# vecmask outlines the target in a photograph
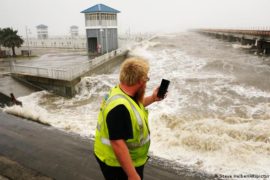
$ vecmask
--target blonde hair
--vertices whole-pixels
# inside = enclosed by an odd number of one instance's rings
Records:
[[[131,57],[133,58],[129,58],[122,63],[120,71],[120,82],[126,85],[130,86],[134,85],[145,78],[146,80],[149,69],[149,66],[148,62],[144,59],[137,57]]]

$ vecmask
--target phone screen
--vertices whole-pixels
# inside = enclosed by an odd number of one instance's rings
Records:
[[[164,98],[165,95],[168,89],[170,82],[169,80],[163,79],[162,79],[159,89],[157,96],[160,98]]]

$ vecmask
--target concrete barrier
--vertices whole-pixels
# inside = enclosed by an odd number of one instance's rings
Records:
[[[61,96],[68,97],[72,97],[76,94],[75,87],[80,81],[82,77],[89,76],[93,74],[104,74],[112,72],[113,68],[118,65],[122,63],[125,59],[127,55],[128,51],[123,51],[123,52],[113,57],[112,57],[105,61],[102,61],[102,63],[93,65],[93,68],[91,68],[86,72],[79,76],[70,80],[54,79],[46,77],[42,77],[26,74],[24,74],[12,73],[12,77],[13,77],[23,82],[33,86],[36,88],[47,90]]]

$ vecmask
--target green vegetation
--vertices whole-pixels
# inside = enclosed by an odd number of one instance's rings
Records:
[[[1,29],[0,27],[0,52],[1,50],[1,46],[9,48],[13,49],[12,50],[12,55],[15,56],[16,56],[15,51],[15,47],[20,48],[23,43],[24,42],[22,38],[18,35],[17,34],[18,31],[11,28],[7,28]]]

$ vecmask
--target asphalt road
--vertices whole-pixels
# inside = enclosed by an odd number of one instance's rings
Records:
[[[7,114],[0,111],[0,156],[2,156],[16,162],[26,169],[30,169],[31,171],[40,175],[54,179],[67,180],[98,180],[103,179],[103,177],[93,154],[93,142],[89,139],[85,139],[77,135],[68,134],[52,127],[46,126]],[[158,180],[199,179],[195,177],[182,177],[162,167],[159,167],[155,165],[148,164],[145,169],[145,180]],[[0,170],[0,177],[1,175],[1,168]],[[18,173],[15,170],[14,173]]]

